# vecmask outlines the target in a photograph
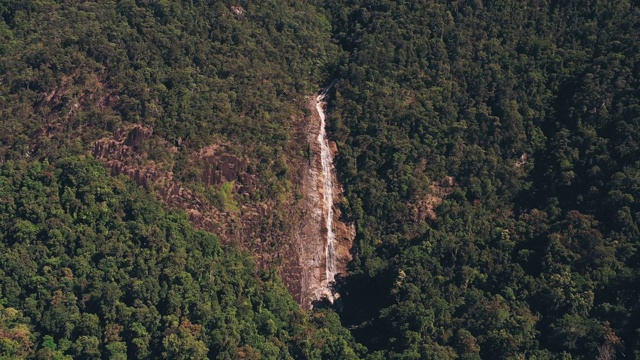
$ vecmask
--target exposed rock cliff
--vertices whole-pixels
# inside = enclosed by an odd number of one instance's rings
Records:
[[[326,252],[327,222],[323,217],[323,200],[326,195],[323,174],[321,154],[321,145],[318,141],[322,123],[316,110],[316,104],[315,99],[309,99],[309,108],[314,110],[306,120],[304,131],[309,149],[309,158],[301,173],[301,189],[304,196],[300,206],[302,214],[294,229],[293,238],[298,247],[303,270],[302,279],[302,297],[301,302],[309,307],[312,301],[331,296],[327,291],[327,285],[336,279],[327,279],[327,263]],[[355,228],[353,224],[346,224],[342,221],[339,209],[334,206],[333,213],[333,230],[335,238],[336,262],[336,273],[346,274],[346,266],[350,258],[350,251],[355,234]],[[342,189],[336,178],[336,173],[331,171],[333,188],[331,192],[334,205],[338,203],[342,193]],[[331,158],[335,157],[337,148],[334,143],[330,148]]]

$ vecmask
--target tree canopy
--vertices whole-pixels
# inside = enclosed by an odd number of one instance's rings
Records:
[[[640,257],[640,9],[634,1],[379,0],[311,1],[117,0],[100,1],[0,0],[0,358],[155,358],[582,359],[640,358]],[[189,155],[215,143],[244,159],[263,184],[261,192],[240,201],[233,197],[233,181],[202,191],[221,207],[233,212],[250,202],[294,198],[292,167],[309,156],[295,128],[305,114],[306,98],[337,78],[328,98],[328,129],[339,150],[335,162],[345,198],[339,204],[344,220],[356,223],[357,236],[348,273],[335,286],[341,297],[334,307],[303,313],[287,292],[275,270],[259,268],[248,254],[192,227],[182,211],[164,209],[151,189],[138,186],[124,176],[112,176],[89,155],[96,140],[132,123],[152,128],[156,139],[137,149],[189,187],[202,187]]]

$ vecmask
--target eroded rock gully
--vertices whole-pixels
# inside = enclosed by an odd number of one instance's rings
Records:
[[[303,128],[304,138],[309,147],[309,157],[305,165],[300,168],[300,178],[301,192],[304,196],[299,205],[302,216],[298,216],[292,233],[293,241],[297,246],[303,271],[302,276],[302,294],[301,303],[306,306],[310,306],[311,302],[323,298],[333,301],[334,297],[330,290],[331,284],[334,280],[330,278],[330,274],[346,274],[346,265],[350,259],[350,251],[355,234],[355,226],[342,221],[340,211],[336,206],[342,194],[342,189],[337,180],[333,165],[325,162],[323,170],[322,145],[321,141],[327,141],[322,134],[322,127],[324,123],[320,117],[318,101],[323,102],[321,98],[309,98],[308,107],[313,112],[307,119]],[[327,264],[329,230],[326,224],[332,225],[334,241],[335,263],[331,265]],[[330,162],[335,157],[337,148],[334,142],[328,142],[325,151],[329,152]],[[326,207],[327,202],[325,198],[328,195],[333,197],[331,212]],[[329,164],[331,180],[326,179],[323,173]],[[326,218],[327,214],[331,215],[331,222]],[[329,183],[333,189],[325,188]]]
[[[219,209],[201,194],[174,178],[173,169],[174,164],[170,161],[152,161],[143,149],[148,142],[169,154],[176,154],[178,149],[154,134],[151,128],[140,125],[131,125],[115,131],[112,136],[103,138],[95,142],[93,155],[107,166],[113,175],[126,174],[141,185],[155,192],[166,205],[185,210],[194,226],[213,233],[220,237],[223,242],[236,244],[254,254],[259,264],[266,268],[276,266],[288,290],[303,307],[310,308],[312,301],[325,297],[333,300],[333,294],[327,289],[333,279],[327,279],[327,223],[323,206],[326,193],[332,193],[333,204],[338,203],[342,190],[335,176],[335,172],[331,172],[333,188],[329,192],[325,190],[326,179],[323,179],[321,149],[318,139],[321,129],[321,123],[314,99],[309,99],[308,106],[313,112],[305,118],[296,119],[296,130],[293,141],[308,144],[308,158],[291,160],[289,176],[294,188],[292,198],[259,202],[246,201],[237,209],[227,211]],[[256,174],[251,173],[247,160],[232,154],[225,145],[216,144],[190,154],[189,159],[198,170],[197,181],[205,186],[216,186],[233,181],[233,196],[249,199],[259,187],[260,182]],[[335,272],[344,274],[350,257],[350,250],[355,233],[354,226],[341,221],[339,209],[334,206],[332,215],[336,257]],[[336,154],[337,148],[335,143],[327,143],[331,160]]]

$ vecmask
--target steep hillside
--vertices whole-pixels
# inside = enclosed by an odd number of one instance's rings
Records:
[[[294,234],[293,227],[305,220],[303,178],[310,168],[305,131],[315,119],[307,110],[306,97],[319,89],[339,48],[331,42],[331,25],[319,9],[307,3],[256,3],[205,1],[0,1],[0,155],[3,166],[2,226],[0,230],[4,259],[1,266],[0,357],[155,358],[252,358],[267,357],[290,358],[355,357],[355,345],[332,311],[318,311],[311,317],[301,312],[293,300],[306,304],[315,299],[303,277],[311,270],[301,266],[301,241],[323,240],[319,222],[315,234]],[[123,175],[139,184],[138,188],[118,175]],[[190,226],[210,232],[210,236],[193,230]]]
[[[0,358],[150,358],[589,359],[640,358],[640,298],[636,285],[640,279],[640,8],[632,1],[405,1],[353,0],[344,1],[112,0],[104,1],[0,0],[0,329]],[[317,97],[330,82],[331,90]]]
[[[2,53],[0,91],[3,100],[1,150],[4,159],[47,159],[52,162],[67,155],[91,154],[110,168],[112,175],[127,174],[169,206],[186,210],[193,225],[216,234],[226,243],[234,243],[251,252],[265,269],[277,266],[290,290],[301,303],[308,290],[303,283],[299,247],[293,238],[293,227],[302,220],[302,177],[295,172],[308,166],[305,159],[306,141],[297,141],[307,126],[306,96],[318,90],[339,48],[331,42],[331,25],[319,9],[307,3],[263,4],[209,1],[182,2],[130,1],[98,2],[19,1],[2,3]]]
[[[183,212],[165,211],[153,195],[146,194],[130,179],[123,177],[109,177],[101,163],[83,158],[57,159],[55,166],[45,162],[6,162],[0,169],[0,296],[0,357],[12,359],[25,358],[53,359],[72,358],[90,359],[221,358],[229,359],[270,357],[289,358],[355,357],[348,332],[340,327],[336,315],[330,312],[319,312],[308,319],[286,291],[275,273],[260,273],[249,256],[232,247],[222,247],[216,236],[192,229]]]
[[[640,93],[640,9],[630,1],[515,2],[511,1],[372,1],[326,2],[332,13],[336,36],[351,56],[344,62],[331,106],[332,130],[340,149],[338,168],[346,195],[343,212],[355,219],[358,234],[349,278],[342,285],[343,319],[358,339],[382,358],[538,358],[608,359],[640,356],[637,292],[627,285],[638,280],[640,207],[638,195]]]

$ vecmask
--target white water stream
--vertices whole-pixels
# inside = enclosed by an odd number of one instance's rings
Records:
[[[316,107],[321,122],[319,134],[317,139],[320,146],[321,151],[322,177],[324,190],[323,207],[323,216],[325,221],[327,234],[325,248],[327,297],[332,303],[334,299],[330,286],[334,279],[337,272],[335,235],[333,225],[333,218],[334,214],[333,207],[333,192],[334,188],[333,179],[333,169],[332,156],[326,134],[326,126],[324,108],[324,98],[328,90],[336,82],[335,81],[329,87],[319,94],[316,100]]]

